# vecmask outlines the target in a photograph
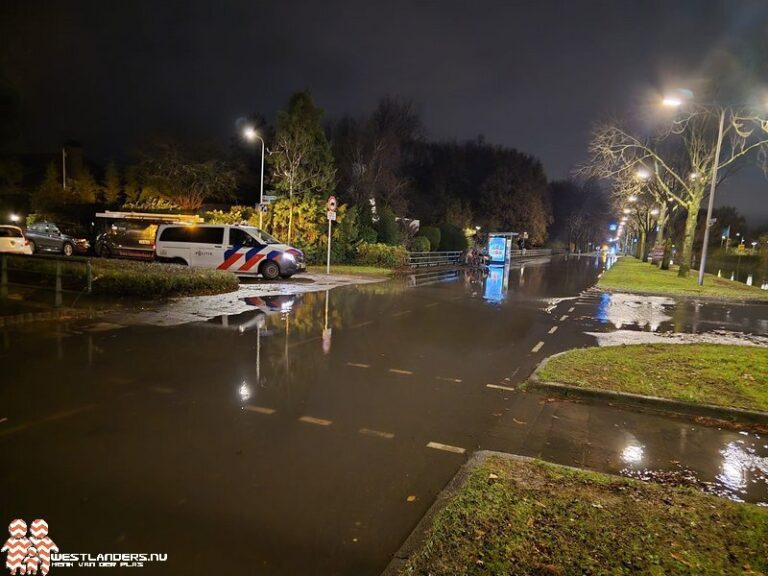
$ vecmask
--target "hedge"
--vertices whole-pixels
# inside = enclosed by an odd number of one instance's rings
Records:
[[[402,246],[392,246],[380,243],[374,244],[361,243],[357,249],[357,254],[356,263],[363,265],[390,268],[398,268],[407,264],[407,250]]]

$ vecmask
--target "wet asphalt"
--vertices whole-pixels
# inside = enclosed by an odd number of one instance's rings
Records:
[[[768,307],[693,303],[664,304],[650,322],[611,309],[609,297],[592,288],[605,263],[593,257],[568,257],[483,273],[424,274],[416,278],[301,295],[250,299],[251,312],[173,327],[139,326],[91,321],[7,328],[0,335],[3,381],[0,391],[0,520],[46,518],[61,552],[167,552],[167,562],[142,568],[141,573],[206,574],[230,572],[266,575],[378,574],[467,456],[477,448],[502,450],[582,467],[643,477],[660,470],[686,471],[712,491],[737,500],[768,502],[768,438],[698,425],[678,419],[612,407],[565,401],[517,390],[543,357],[573,347],[595,344],[588,332],[628,329],[688,331],[733,330],[768,333]]]

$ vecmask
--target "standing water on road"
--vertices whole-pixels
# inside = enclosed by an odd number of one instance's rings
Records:
[[[3,495],[1,517],[44,517],[57,531],[57,545],[71,551],[92,544],[90,552],[136,550],[166,553],[173,573],[208,574],[243,566],[258,574],[378,574],[465,458],[477,448],[498,449],[607,472],[638,474],[683,467],[716,491],[734,499],[766,501],[768,439],[615,408],[560,401],[516,390],[545,356],[573,347],[595,344],[589,333],[617,329],[603,318],[601,293],[591,290],[604,264],[593,257],[564,257],[490,272],[437,275],[293,296],[249,298],[247,312],[179,326],[155,326],[81,321],[50,327],[4,328],[0,352],[5,374],[0,394],[0,436],[4,457],[0,485]],[[734,312],[728,319],[717,306],[663,303],[651,325],[660,330],[707,330],[743,322],[758,329],[768,316],[768,308]]]

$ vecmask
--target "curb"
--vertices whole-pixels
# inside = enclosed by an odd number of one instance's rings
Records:
[[[505,453],[481,450],[474,453],[455,474],[438,495],[436,499],[394,555],[380,576],[398,576],[411,556],[420,549],[436,515],[442,511],[463,486],[470,474],[490,457],[495,456],[513,456]]]
[[[746,305],[768,305],[768,300],[754,299],[726,298],[722,298],[692,294],[679,294],[636,290],[629,291],[625,289],[612,288],[601,286],[599,280],[594,286],[595,289],[603,292],[627,294],[632,295],[666,297],[672,299],[676,299],[698,301],[706,303]]]
[[[590,399],[602,400],[631,407],[648,408],[666,412],[670,412],[693,418],[698,417],[705,417],[734,422],[748,424],[768,425],[768,413],[764,412],[706,404],[692,404],[681,401],[651,396],[581,387],[555,382],[551,382],[540,379],[538,375],[549,361],[572,351],[568,350],[548,357],[541,361],[529,378],[527,384],[527,389],[559,394],[565,396],[572,396]]]

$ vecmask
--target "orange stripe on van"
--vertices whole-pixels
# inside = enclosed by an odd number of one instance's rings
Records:
[[[217,268],[221,270],[225,270],[232,266],[241,256],[245,255],[240,253],[235,252],[221,264]]]
[[[238,271],[248,271],[261,260],[264,258],[264,254],[257,254],[252,257],[239,268]]]

